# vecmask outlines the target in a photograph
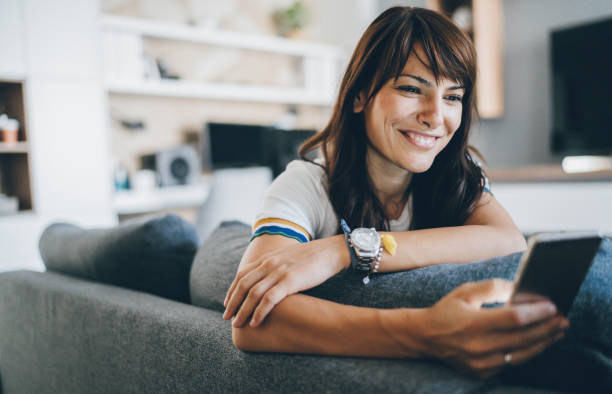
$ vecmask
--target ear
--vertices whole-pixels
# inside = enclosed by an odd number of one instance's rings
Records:
[[[361,91],[354,100],[353,107],[353,109],[354,113],[358,113],[363,111],[365,106],[365,94]]]

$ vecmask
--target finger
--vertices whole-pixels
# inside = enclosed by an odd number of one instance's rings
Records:
[[[237,275],[232,282],[227,292],[223,303],[224,307],[227,307],[228,301],[230,298],[234,288],[238,279],[238,275]]]
[[[483,281],[466,283],[460,286],[453,291],[454,295],[462,299],[471,305],[478,308],[482,306],[483,303],[506,302],[509,298],[511,293],[513,284],[509,281],[501,279],[493,279]]]
[[[560,332],[564,332],[570,324],[563,316],[557,316],[550,319],[516,329],[509,330],[499,329],[487,334],[479,336],[474,342],[466,344],[468,352],[476,356],[481,355],[500,352],[509,349],[519,348],[533,344],[554,336]]]
[[[523,327],[528,325],[547,320],[555,316],[557,312],[555,305],[548,301],[537,302],[537,303],[508,306],[483,310],[482,316],[487,320],[486,325],[492,329],[505,330],[511,330]]]
[[[260,281],[249,290],[247,295],[236,313],[236,316],[232,323],[233,327],[242,327],[253,313],[255,309],[260,303],[271,287],[272,287],[277,283],[283,272],[273,272]]]
[[[554,336],[560,332],[565,332],[569,324],[565,318],[561,316],[556,316],[556,317],[534,324],[525,329],[506,331],[500,331],[500,335],[498,339],[498,348],[503,349],[518,348],[532,344]]]
[[[287,292],[281,282],[272,287],[270,290],[268,290],[262,300],[257,307],[254,312],[250,324],[251,327],[255,327],[259,326],[274,307],[282,300],[287,296]]]
[[[558,332],[557,334],[544,338],[537,342],[507,351],[505,350],[488,353],[485,355],[470,357],[464,360],[465,368],[469,369],[472,374],[481,377],[488,377],[500,371],[505,367],[519,365],[529,360],[543,351],[551,345],[564,337],[564,332]],[[510,353],[511,359],[509,363],[506,362],[505,356],[508,351]]]
[[[250,289],[266,275],[267,271],[264,267],[260,266],[238,280],[234,289],[230,297],[225,311],[223,315],[224,320],[230,319],[236,312],[246,296]]]
[[[240,279],[241,279],[252,271],[261,265],[256,262],[246,264],[238,271],[227,292],[224,301],[224,307],[227,307],[227,304],[236,286]]]
[[[560,340],[565,336],[565,332],[560,332],[553,336],[520,349],[511,351],[512,358],[509,364],[512,365],[519,365],[529,360],[542,352],[551,345],[556,342]],[[502,365],[506,364],[505,363],[504,357],[502,357],[501,364]]]
[[[224,307],[227,307],[227,304],[233,293],[238,282],[247,274],[251,272],[251,270],[242,270],[238,271],[227,292],[224,301]]]

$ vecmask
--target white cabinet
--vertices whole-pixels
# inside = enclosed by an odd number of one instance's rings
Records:
[[[0,0],[0,42],[3,52],[0,58],[0,79],[14,78],[24,81],[25,109],[27,129],[27,143],[15,148],[25,151],[11,154],[29,154],[33,200],[33,211],[0,218],[0,271],[11,269],[43,269],[38,250],[38,241],[41,233],[48,224],[58,221],[67,221],[86,227],[104,227],[117,223],[111,207],[111,174],[108,156],[108,137],[105,127],[106,102],[102,86],[101,69],[99,51],[98,0]],[[9,50],[14,52],[9,56],[4,56]]]
[[[101,26],[103,33],[103,41],[105,85],[109,93],[241,101],[317,105],[329,106],[333,103],[338,82],[346,57],[342,50],[333,46],[277,37],[211,29],[123,16],[112,16],[108,15],[101,18]],[[178,43],[185,42],[217,47],[293,56],[298,59],[302,83],[298,86],[281,86],[240,83],[195,82],[187,80],[174,80],[145,77],[145,69],[150,65],[144,57],[144,42],[149,39],[171,40]]]
[[[576,230],[597,230],[612,234],[612,171],[606,170],[578,173],[565,173],[559,165],[542,165],[510,169],[501,169],[488,171],[491,181],[492,190],[496,198],[508,211],[522,232],[526,234],[543,231]]]

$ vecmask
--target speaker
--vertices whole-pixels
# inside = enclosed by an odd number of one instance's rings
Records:
[[[141,167],[144,169],[152,169],[157,173],[160,186],[167,186],[191,184],[197,182],[200,172],[200,160],[196,148],[190,145],[185,145],[172,149],[160,151],[150,155],[141,156]]]

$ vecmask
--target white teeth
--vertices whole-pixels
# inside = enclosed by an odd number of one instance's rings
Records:
[[[409,137],[417,146],[425,148],[430,148],[434,146],[436,139],[436,137],[432,137],[426,136],[420,134],[412,133],[407,133]]]

